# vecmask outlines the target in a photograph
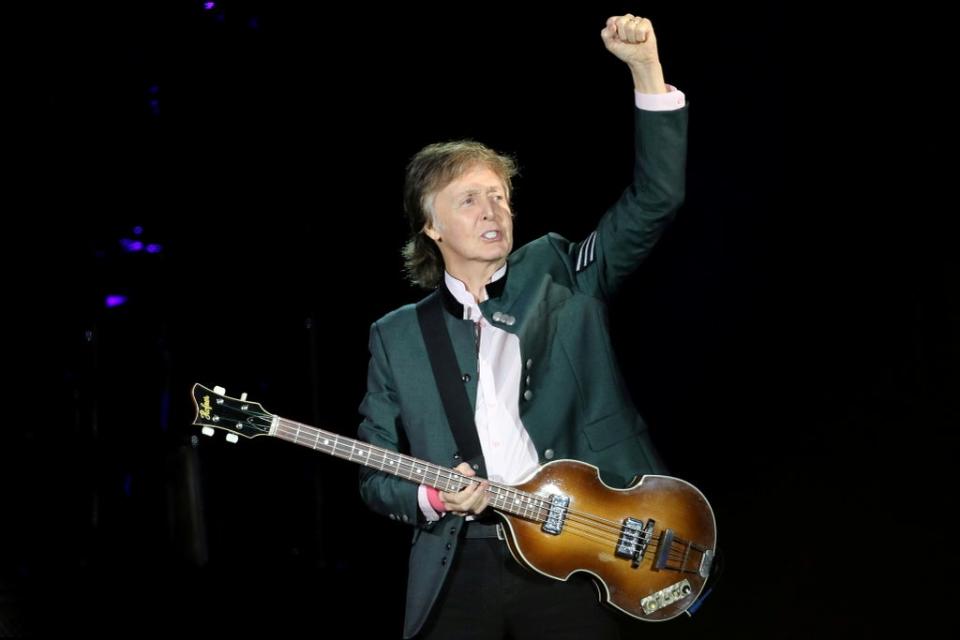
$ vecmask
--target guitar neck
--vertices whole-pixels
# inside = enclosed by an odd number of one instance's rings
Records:
[[[276,416],[270,432],[272,436],[340,458],[446,492],[457,492],[467,486],[480,482],[481,478],[465,476],[453,470],[409,456],[297,422]],[[491,506],[501,511],[529,519],[543,520],[544,497],[535,496],[506,485],[490,482],[487,491]]]

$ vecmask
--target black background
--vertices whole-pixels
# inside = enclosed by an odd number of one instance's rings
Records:
[[[806,637],[825,629],[870,636],[901,620],[912,626],[937,624],[958,567],[945,524],[958,419],[956,236],[951,234],[950,151],[940,17],[913,7],[890,15],[775,4],[740,7],[583,3],[578,7],[484,5],[295,7],[273,3],[150,2],[104,8],[44,6],[14,25],[26,35],[14,54],[6,263],[11,418],[2,431],[4,513],[0,577],[0,630],[13,633],[265,632],[319,634],[343,623],[375,637],[400,635],[408,528],[369,513],[359,500],[353,465],[265,438],[234,444],[197,437],[189,391],[193,381],[243,392],[277,414],[354,436],[365,382],[367,329],[375,318],[422,295],[402,281],[399,249],[407,234],[400,201],[405,160],[427,142],[468,136],[519,157],[515,204],[518,246],[548,231],[582,238],[630,179],[632,98],[629,74],[603,47],[598,34],[607,16],[630,11],[653,18],[667,80],[686,92],[691,115],[687,203],[651,258],[610,304],[615,343],[633,395],[673,473],[700,486],[714,505],[727,567],[713,595],[694,617],[662,625],[631,624],[630,635]],[[136,225],[160,253],[122,251]],[[127,305],[105,308],[109,294],[126,295]]]

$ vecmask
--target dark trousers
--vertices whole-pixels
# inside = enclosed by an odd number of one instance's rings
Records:
[[[579,574],[565,582],[546,577],[520,566],[513,558],[504,542],[495,538],[462,539],[446,583],[419,638],[434,640],[453,638],[457,640],[496,640],[585,639],[612,640],[620,638],[617,614],[600,605],[596,588],[587,576]]]

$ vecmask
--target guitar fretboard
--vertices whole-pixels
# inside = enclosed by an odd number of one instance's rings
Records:
[[[280,417],[275,417],[275,425],[270,434],[281,439],[394,475],[419,484],[423,484],[447,492],[458,492],[467,486],[480,482],[479,478],[465,476],[453,470],[393,451]],[[533,494],[489,481],[488,496],[492,507],[518,517],[539,522],[545,521],[551,505],[550,496]]]

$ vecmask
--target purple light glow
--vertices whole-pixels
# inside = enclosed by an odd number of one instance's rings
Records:
[[[205,2],[203,3],[204,9],[208,11],[213,9],[217,6],[215,2]]]
[[[146,252],[153,254],[160,253],[162,250],[162,245],[153,243],[146,245]]]
[[[127,297],[123,295],[113,294],[108,294],[105,298],[105,305],[107,308],[111,308],[123,305],[127,303]]]
[[[127,238],[120,239],[120,243],[124,250],[128,252],[137,252],[142,251],[144,247],[143,242],[136,240],[131,240]]]
[[[134,235],[138,235],[136,236],[142,235],[143,231],[143,227],[141,226],[134,226],[132,230]]]

